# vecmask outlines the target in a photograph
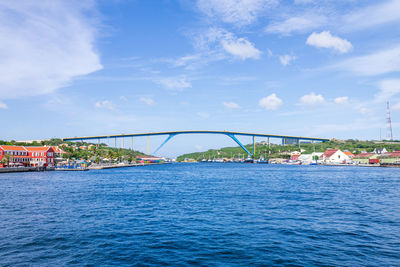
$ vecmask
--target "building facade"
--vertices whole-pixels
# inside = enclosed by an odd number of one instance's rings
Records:
[[[328,149],[321,155],[320,159],[321,159],[323,163],[332,164],[339,164],[348,163],[351,161],[349,156],[345,154],[345,153],[338,149]]]
[[[21,146],[0,145],[0,163],[2,167],[6,166],[11,167],[25,166],[29,165],[29,159],[28,152],[25,147]]]
[[[28,150],[28,155],[30,159],[30,166],[37,167],[53,167],[55,163],[55,152],[53,148],[51,147],[26,147],[27,152]]]

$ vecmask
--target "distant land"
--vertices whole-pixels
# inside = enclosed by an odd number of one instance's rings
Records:
[[[256,152],[253,159],[265,158],[264,159],[280,158],[285,157],[290,158],[290,152],[301,150],[301,154],[310,154],[314,152],[324,152],[328,149],[339,149],[343,151],[348,151],[356,155],[365,152],[372,152],[376,149],[380,149],[384,148],[389,151],[396,151],[400,150],[400,140],[394,141],[363,141],[351,139],[347,140],[336,140],[334,139],[326,142],[314,143],[301,143],[300,148],[295,144],[291,145],[286,145],[270,144],[269,152],[266,142],[262,142],[256,143]],[[241,147],[238,146],[234,147],[226,147],[219,149],[211,149],[206,151],[184,154],[177,157],[177,161],[185,161],[185,159],[192,159],[196,161],[200,161],[203,159],[209,160],[207,159],[236,158],[246,158],[247,154]],[[251,152],[252,150],[252,143],[244,146]]]

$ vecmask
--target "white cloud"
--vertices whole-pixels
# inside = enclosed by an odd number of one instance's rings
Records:
[[[5,103],[0,101],[0,109],[7,109],[8,107]]]
[[[207,15],[211,17],[215,17],[227,23],[231,23],[235,25],[245,25],[250,24],[255,21],[262,12],[269,7],[273,6],[278,0],[198,0],[197,3],[198,8]]]
[[[164,78],[157,80],[158,83],[170,89],[178,89],[191,88],[192,86],[190,82],[188,81],[187,81],[186,77],[180,76],[182,77],[176,77]]]
[[[147,105],[155,105],[155,102],[152,98],[148,97],[141,97],[140,100],[141,102],[146,104]]]
[[[283,101],[278,97],[277,97],[275,93],[272,94],[259,100],[259,105],[267,110],[275,110],[279,108],[283,103]]]
[[[124,96],[120,96],[120,100],[125,101],[125,102],[128,101],[128,98]]]
[[[390,100],[391,97],[400,94],[400,79],[386,79],[379,82],[379,87],[380,91],[379,93],[375,95],[374,102],[381,102]]]
[[[256,48],[253,43],[242,37],[239,38],[232,33],[221,28],[217,28],[213,27],[208,29],[204,33],[196,34],[194,38],[196,48],[207,51],[212,54],[213,57],[217,57],[219,59],[223,59],[223,55],[227,53],[235,57],[243,60],[248,59],[256,59],[260,58],[261,51]]]
[[[70,1],[54,0],[32,1],[23,0],[19,1],[0,1],[0,54],[1,58],[0,65],[0,95],[4,98],[12,98],[50,93],[58,88],[68,86],[76,77],[89,74],[102,68],[97,52],[93,48],[95,37],[95,30],[93,24],[88,16],[94,8],[93,1]]]
[[[344,96],[342,97],[338,97],[334,99],[334,102],[337,104],[347,104],[348,102],[348,96]]]
[[[102,109],[115,110],[115,107],[113,103],[112,102],[108,100],[103,100],[105,101],[99,101],[95,103],[95,107],[98,108]]]
[[[371,54],[352,58],[344,61],[331,67],[338,69],[342,69],[356,73],[356,74],[369,76],[370,75],[376,75],[393,72],[400,72],[400,46],[380,51]]]
[[[244,38],[233,38],[229,39],[221,40],[221,43],[224,49],[229,53],[243,60],[249,58],[256,59],[260,58],[260,56],[261,52],[256,48],[255,48],[253,44],[246,39]]]
[[[296,58],[297,57],[293,55],[289,55],[285,54],[287,55],[283,55],[279,57],[279,59],[282,65],[285,66],[290,65],[292,61],[294,61]]]
[[[200,151],[204,148],[200,145],[195,145],[195,149],[199,151]]]
[[[370,6],[348,14],[344,17],[343,28],[347,30],[368,29],[374,26],[388,23],[393,22],[400,21],[400,1],[396,0],[389,1],[381,1],[381,3],[376,5]]]
[[[233,102],[223,102],[224,107],[228,109],[239,109],[240,107],[237,103]]]
[[[308,38],[306,42],[306,44],[317,47],[322,48],[330,48],[335,50],[340,53],[346,53],[350,51],[353,47],[351,43],[348,41],[339,37],[331,35],[332,34],[328,31],[324,31],[320,33],[312,33]]]
[[[317,28],[325,24],[327,19],[323,16],[307,14],[303,16],[291,17],[283,21],[275,22],[267,26],[265,29],[266,32],[271,33],[286,35],[288,35],[294,32],[301,33],[309,31]]]
[[[318,94],[318,95],[312,92],[312,93],[302,96],[300,99],[301,104],[308,105],[312,105],[321,104],[325,102],[325,101],[324,97],[320,94]]]

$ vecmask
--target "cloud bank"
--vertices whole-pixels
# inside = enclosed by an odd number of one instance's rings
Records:
[[[99,57],[94,48],[95,34],[94,24],[87,15],[93,7],[92,1],[68,1],[54,0],[32,1],[23,0],[19,1],[0,1],[0,59],[0,92],[1,98],[15,98],[50,93],[59,88],[67,86],[78,76],[89,74],[102,68]]]

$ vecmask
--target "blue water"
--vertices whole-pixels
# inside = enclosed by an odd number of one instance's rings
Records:
[[[173,164],[168,165],[81,172],[52,172],[9,174],[0,174],[0,266],[31,265],[49,266],[76,265],[170,265],[325,265],[356,266],[361,265],[388,266],[400,266],[400,169],[384,168],[261,165],[253,164]]]

